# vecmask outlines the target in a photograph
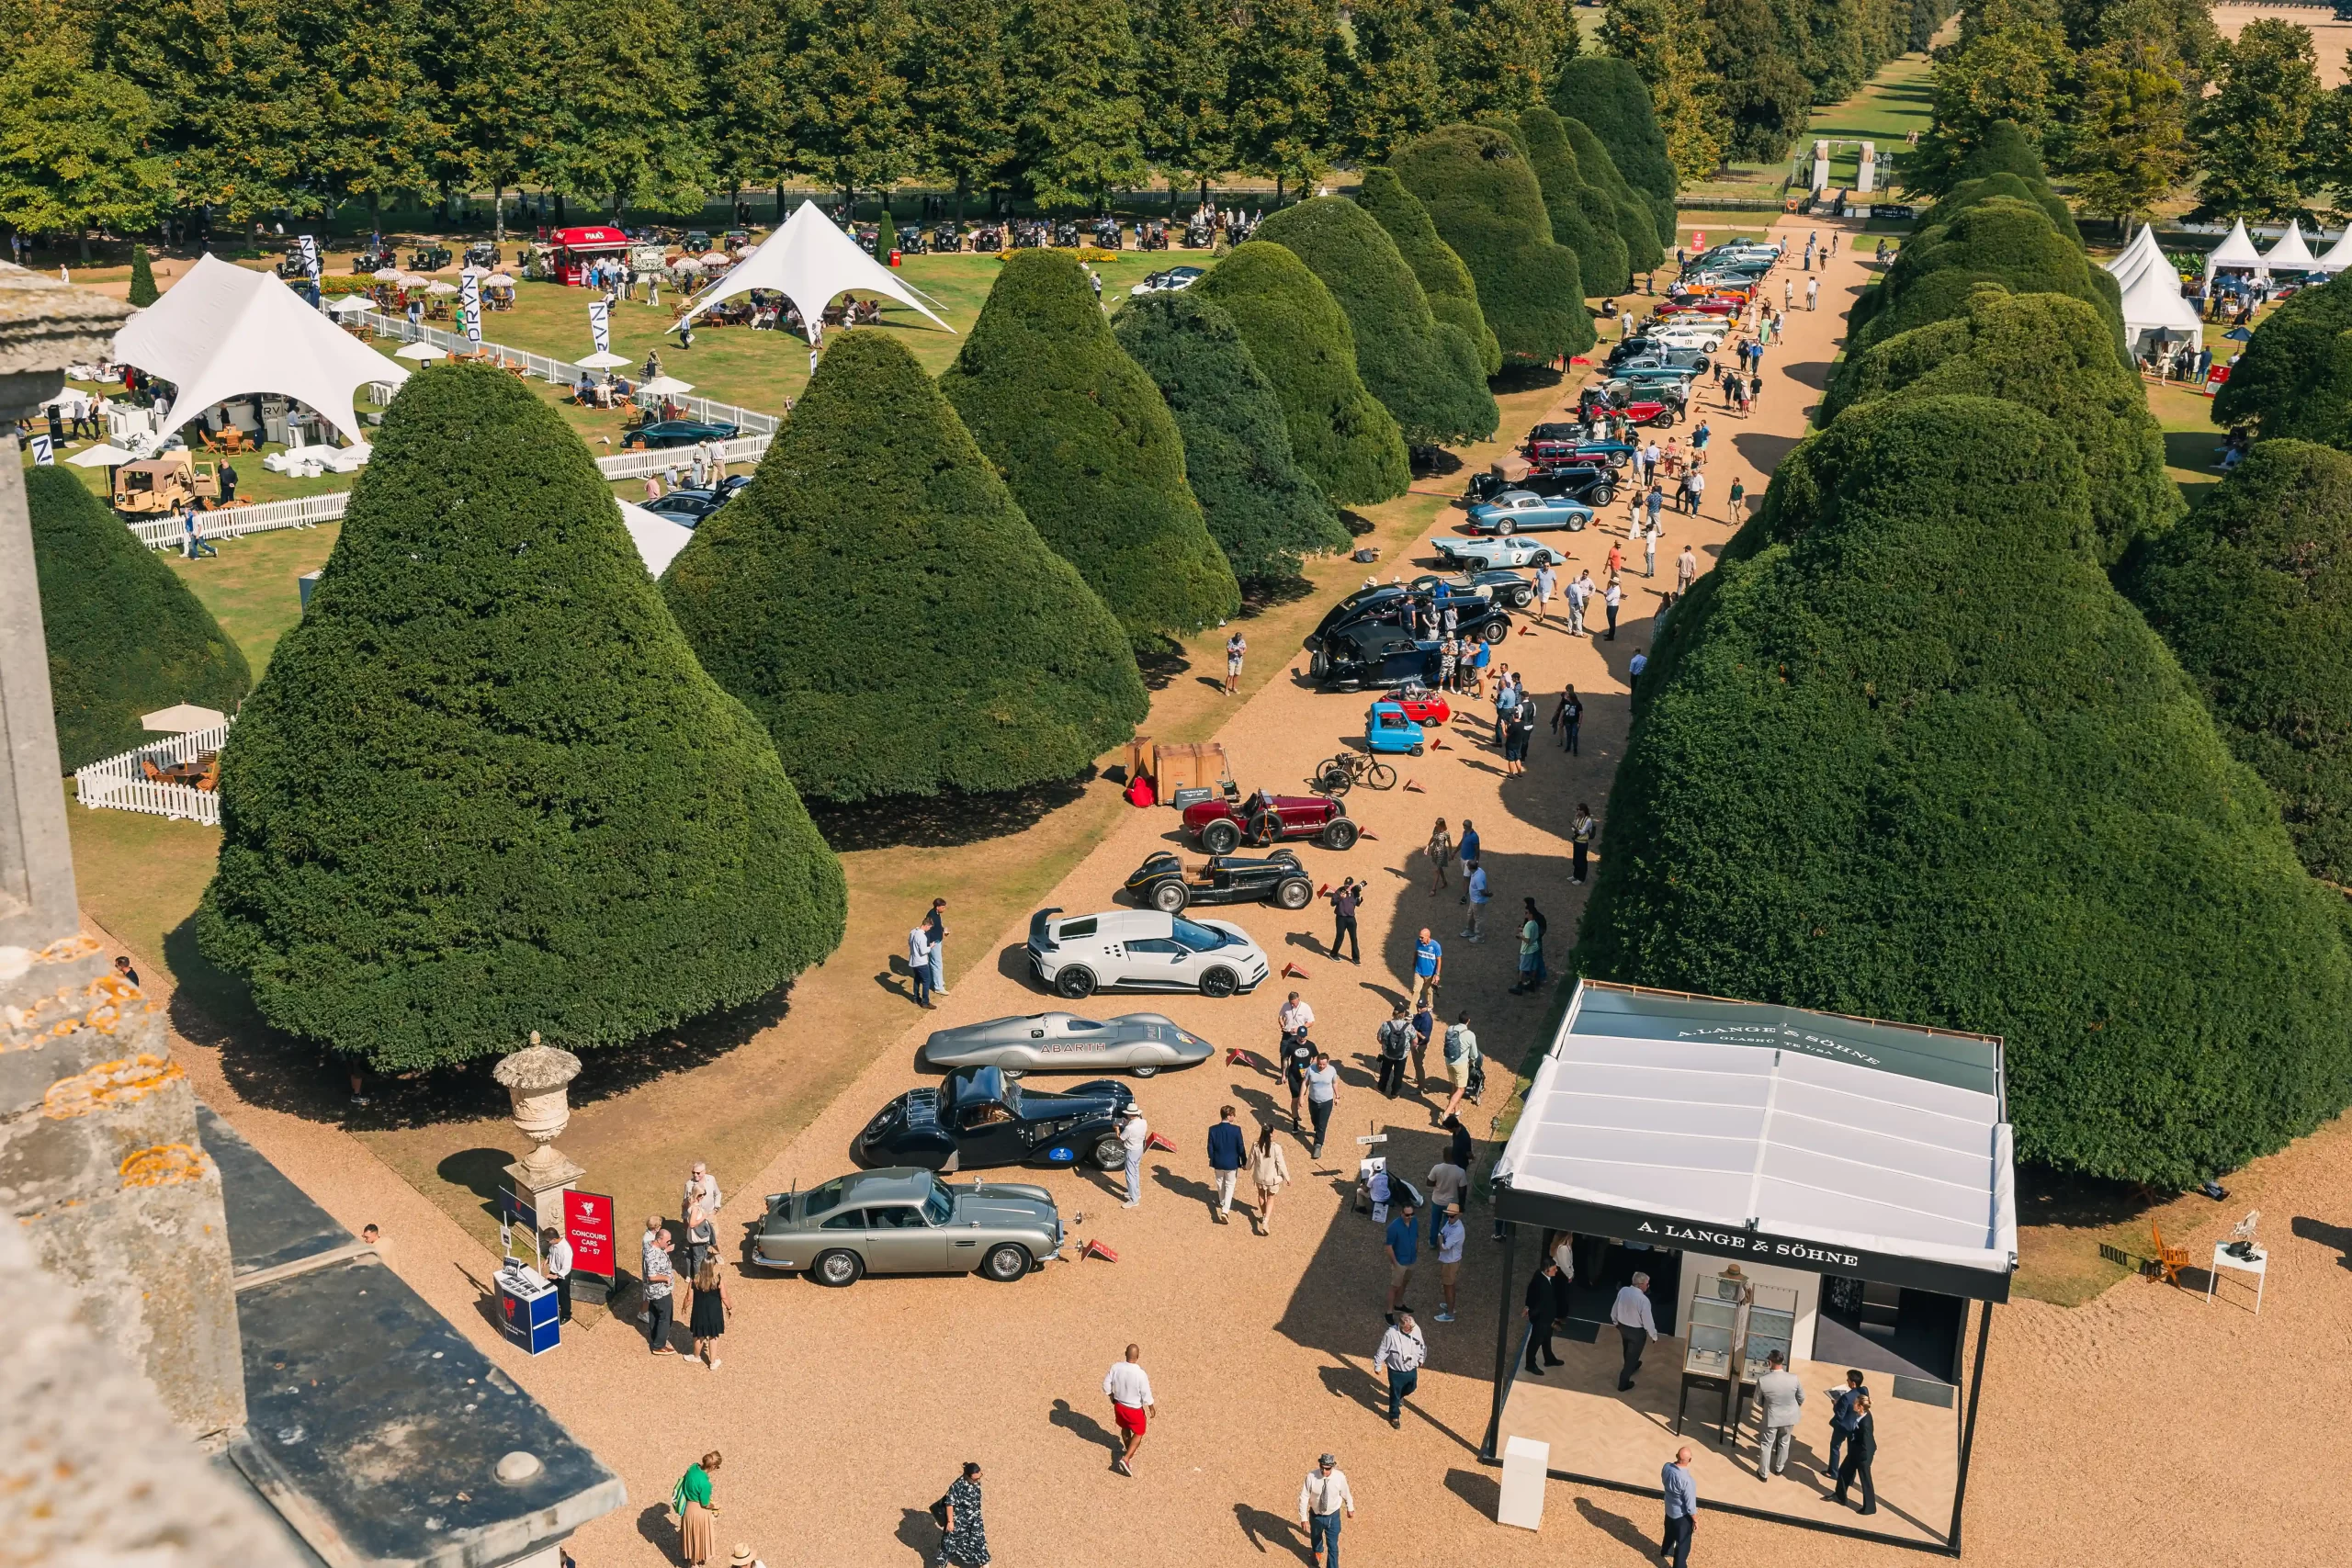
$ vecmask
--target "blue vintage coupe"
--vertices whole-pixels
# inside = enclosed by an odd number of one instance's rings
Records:
[[[1470,509],[1464,530],[1470,534],[1506,536],[1520,533],[1553,530],[1581,531],[1597,515],[1593,507],[1564,497],[1545,497],[1530,490],[1508,491]]]

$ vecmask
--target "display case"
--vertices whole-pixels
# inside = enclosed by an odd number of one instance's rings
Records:
[[[1785,1366],[1793,1364],[1793,1343],[1797,1314],[1797,1294],[1794,1291],[1757,1285],[1747,1310],[1741,1351],[1743,1381],[1752,1383],[1766,1371],[1769,1355],[1778,1350]]]
[[[1707,1294],[1702,1281],[1702,1292],[1694,1298],[1687,1328],[1686,1372],[1718,1378],[1730,1376],[1739,1341],[1739,1302],[1713,1298]]]

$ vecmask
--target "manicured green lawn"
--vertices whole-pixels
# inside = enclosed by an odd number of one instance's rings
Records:
[[[1899,160],[1911,132],[1924,132],[1931,122],[1931,62],[1926,54],[1909,54],[1888,62],[1858,93],[1838,104],[1815,107],[1806,129],[1781,161],[1770,164],[1732,164],[1714,177],[1685,187],[1685,205],[1701,206],[1706,195],[1777,195],[1789,170],[1800,159],[1809,164],[1814,140],[1873,141],[1883,158],[1891,151]],[[1859,150],[1849,146],[1832,154],[1829,184],[1834,188],[1853,185],[1858,174]]]
[[[169,564],[244,652],[257,682],[279,638],[300,618],[300,577],[322,566],[339,534],[338,525],[325,524],[311,528],[279,530],[219,541],[219,555],[190,561],[175,553],[166,555]]]

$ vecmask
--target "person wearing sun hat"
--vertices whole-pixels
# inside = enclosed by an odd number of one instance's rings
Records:
[[[751,1546],[746,1543],[737,1543],[729,1561],[729,1568],[764,1568],[764,1564],[755,1555]]]

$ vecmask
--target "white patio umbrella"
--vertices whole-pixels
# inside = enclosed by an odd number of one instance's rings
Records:
[[[170,733],[190,733],[220,726],[225,722],[227,716],[222,712],[191,704],[184,703],[142,716],[142,728],[150,732]]]
[[[396,268],[384,268],[377,271],[371,275],[373,280],[379,282],[400,282],[407,276]]]
[[[707,269],[714,271],[722,270],[734,265],[733,258],[722,253],[713,252],[707,254],[701,258],[699,265]]]
[[[114,467],[138,460],[137,455],[109,444],[103,443],[69,457],[64,460],[70,465],[81,468]]]
[[[364,313],[373,308],[372,301],[364,297],[356,295],[346,295],[338,298],[328,304],[326,308],[330,313],[345,314]]]
[[[605,351],[599,351],[571,363],[577,367],[592,370],[608,369],[626,367],[633,363],[629,358]]]
[[[427,285],[427,292],[435,295],[454,295],[460,292],[459,287],[446,280],[435,278]]]
[[[515,281],[513,276],[503,272],[490,274],[482,279],[486,286],[503,287],[512,287]]]
[[[645,382],[639,389],[646,394],[658,397],[666,396],[681,396],[693,391],[693,386],[663,374]]]
[[[427,362],[445,356],[447,351],[429,344],[420,342],[410,344],[396,352],[395,357],[412,361]]]

